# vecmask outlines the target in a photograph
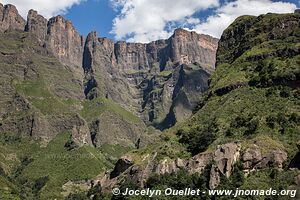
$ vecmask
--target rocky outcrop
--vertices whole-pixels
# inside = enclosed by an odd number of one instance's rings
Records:
[[[272,150],[267,153],[267,154],[263,156],[260,149],[255,145],[251,146],[253,147],[248,148],[245,152],[243,156],[243,165],[244,171],[246,175],[250,172],[254,170],[258,170],[263,169],[270,167],[273,167],[279,169],[277,170],[282,170],[284,162],[286,161],[288,157],[286,152],[281,150]]]
[[[18,11],[14,5],[9,4],[4,6],[0,3],[0,30],[1,32],[5,31],[9,29],[24,30],[25,23],[26,23],[24,19],[19,15]]]
[[[238,160],[240,155],[241,145],[238,143],[230,143],[223,145],[219,146],[215,152],[214,153],[214,162],[211,169],[210,176],[209,187],[212,189],[216,188],[220,183],[221,179],[221,175],[225,176],[225,177],[229,178],[233,170],[234,165],[237,161]]]
[[[263,159],[262,158],[261,152],[258,146],[254,145],[253,147],[247,149],[243,156],[243,168],[246,170],[250,170]]]
[[[162,175],[166,174],[175,173],[181,170],[186,170],[188,173],[193,174],[197,173],[201,174],[204,170],[212,164],[210,168],[210,188],[214,188],[218,186],[220,182],[221,175],[228,177],[230,176],[233,170],[233,166],[239,158],[240,148],[241,147],[239,143],[230,143],[218,146],[215,152],[209,153],[202,153],[195,156],[189,159],[177,159],[173,161],[164,160],[159,162],[155,161],[156,155],[155,153],[153,156],[148,155],[143,158],[143,162],[147,163],[144,167],[136,165],[135,166],[131,158],[121,158],[117,163],[113,172],[109,173],[105,173],[104,175],[99,177],[96,181],[100,181],[103,188],[108,190],[116,185],[121,184],[124,179],[130,179],[135,182],[139,184],[143,187],[148,178],[153,174]],[[117,169],[121,169],[123,170],[115,170]],[[115,173],[117,171],[120,173]]]
[[[262,156],[260,149],[256,146],[248,148],[240,158],[242,144],[235,142],[218,146],[214,152],[205,153],[201,153],[188,159],[182,159],[178,158],[171,161],[166,159],[160,161],[156,161],[157,154],[151,155],[147,154],[142,158],[144,166],[136,165],[131,157],[126,157],[122,158],[117,162],[113,172],[107,172],[103,175],[99,176],[96,180],[101,182],[101,186],[106,190],[115,187],[123,182],[124,180],[129,179],[143,187],[148,178],[153,175],[161,175],[175,173],[181,170],[185,170],[190,174],[203,173],[206,168],[210,171],[209,178],[209,188],[214,189],[220,184],[222,176],[228,178],[233,174],[234,166],[240,159],[243,162],[243,169],[246,176],[248,175],[250,171],[264,169],[271,167],[282,171],[284,162],[287,160],[287,153],[281,150],[271,150],[265,155]]]
[[[123,156],[125,157],[120,158],[115,165],[115,166],[112,172],[110,173],[110,177],[111,179],[116,177],[118,176],[126,170],[133,165],[133,160],[132,158],[128,156]]]

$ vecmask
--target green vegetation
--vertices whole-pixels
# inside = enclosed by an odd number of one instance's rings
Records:
[[[131,123],[139,123],[141,122],[139,118],[123,108],[119,105],[111,100],[111,99],[102,98],[98,98],[91,101],[87,100],[83,102],[83,108],[80,112],[80,113],[83,117],[89,121],[93,120],[99,116],[105,111],[115,112],[117,114],[124,120]]]
[[[106,160],[102,153],[94,148],[89,146],[84,146],[69,150],[65,148],[65,144],[70,140],[70,134],[60,134],[45,147],[40,147],[38,143],[32,141],[28,138],[21,138],[17,141],[3,141],[11,135],[7,133],[4,138],[1,138],[1,144],[4,149],[11,150],[16,153],[20,163],[13,173],[8,175],[21,190],[21,191],[17,193],[18,197],[30,199],[35,197],[33,195],[42,199],[55,199],[53,198],[62,199],[62,185],[68,181],[72,181],[85,180],[94,177],[112,165],[106,161]]]
[[[118,145],[107,144],[103,144],[99,149],[99,150],[106,158],[106,159],[112,163],[115,163],[117,160],[118,159],[128,152],[132,150],[132,148],[130,147],[126,147],[116,144]]]
[[[230,35],[231,32],[240,36],[233,41],[225,39],[221,40],[217,57],[218,65],[210,81],[210,87],[200,104],[196,113],[192,118],[181,127],[178,133],[182,137],[181,141],[187,145],[189,151],[196,153],[202,152],[206,148],[201,148],[195,151],[196,145],[200,140],[206,143],[205,147],[211,144],[213,146],[230,141],[241,140],[239,141],[250,140],[262,136],[266,136],[271,138],[284,146],[286,151],[293,153],[296,149],[295,141],[300,140],[299,132],[300,128],[299,119],[299,90],[298,86],[300,57],[295,50],[299,43],[296,38],[300,35],[300,29],[292,27],[288,27],[284,32],[278,30],[279,23],[288,23],[294,20],[299,21],[299,16],[291,14],[282,15],[270,14],[257,17],[245,16],[239,18],[224,32],[223,37],[234,37]],[[210,134],[206,132],[212,133],[210,137],[203,136]],[[212,138],[206,141],[202,138]],[[195,149],[190,147],[195,145]]]
[[[166,77],[172,74],[172,71],[170,70],[163,70],[165,71],[160,71],[159,75],[161,76]]]
[[[21,133],[1,132],[0,137],[0,199],[46,199],[63,199],[63,185],[69,181],[82,181],[90,179],[111,168],[116,160],[131,149],[120,145],[105,145],[96,148],[92,146],[78,144],[70,137],[70,130],[63,133],[58,131],[69,126],[66,118],[78,120],[74,116],[82,117],[88,125],[105,112],[111,112],[117,118],[131,124],[138,124],[142,123],[140,119],[111,100],[104,98],[99,98],[92,101],[84,100],[83,90],[70,68],[62,65],[59,61],[48,53],[46,49],[42,47],[27,33],[12,31],[7,33],[0,33],[0,57],[1,61],[0,66],[1,78],[0,91],[2,95],[0,103],[1,112],[7,112],[4,117],[0,119],[0,126],[9,122],[19,128]],[[41,138],[29,136],[33,121],[31,115],[39,116],[34,121],[43,132],[44,125],[38,120],[45,120],[52,129]],[[62,125],[56,126],[52,124],[54,120],[62,120]],[[17,100],[14,95],[22,97]]]

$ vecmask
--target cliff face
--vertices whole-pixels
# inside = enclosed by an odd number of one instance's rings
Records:
[[[43,44],[45,41],[47,33],[47,25],[48,21],[42,16],[37,13],[38,12],[34,10],[30,10],[28,13],[26,26],[25,27],[25,31],[30,32],[33,34],[35,34],[40,43]]]
[[[90,33],[86,40],[76,30],[70,21],[66,20],[61,16],[54,17],[48,20],[33,10],[29,10],[26,24],[14,6],[10,5],[0,6],[3,17],[0,30],[15,29],[24,30],[37,38],[39,44],[47,49],[63,64],[73,72],[75,81],[83,86],[86,98],[91,100],[100,97],[110,98],[132,112],[139,116],[147,123],[154,125],[158,128],[163,129],[173,125],[177,121],[181,121],[189,117],[197,100],[207,88],[207,80],[210,74],[214,70],[215,56],[218,40],[206,35],[201,35],[178,28],[169,39],[152,42],[147,44],[119,42],[115,43],[107,38],[98,38],[95,32]]]
[[[2,32],[9,29],[14,29],[23,30],[26,22],[25,21],[18,13],[16,7],[10,4],[3,6],[0,2],[0,31],[2,31]]]
[[[28,11],[27,22],[19,15],[17,9],[13,5],[0,6],[1,16],[1,32],[3,41],[11,41],[1,48],[2,70],[1,79],[7,84],[1,88],[5,101],[1,102],[1,132],[13,132],[19,135],[28,135],[34,138],[49,141],[56,137],[59,132],[70,131],[74,140],[81,144],[88,144],[99,146],[109,143],[115,145],[133,146],[137,140],[141,140],[141,146],[149,141],[145,124],[140,119],[161,129],[171,126],[177,121],[181,121],[189,116],[196,101],[207,88],[207,80],[214,65],[217,40],[206,36],[178,29],[170,39],[157,41],[146,44],[119,42],[115,43],[107,38],[98,38],[95,32],[90,33],[86,40],[76,31],[71,22],[60,16],[54,17],[48,20],[33,10]],[[100,107],[96,114],[91,106]],[[18,44],[22,50],[22,55],[17,48],[14,44]],[[37,86],[36,92],[30,93],[29,91]],[[81,103],[85,98],[91,101]],[[112,132],[108,138],[107,132]],[[73,102],[68,105],[67,100]],[[73,110],[70,114],[67,109]],[[55,103],[61,108],[56,108]],[[9,80],[15,80],[12,84]],[[57,63],[57,58],[61,64]]]
[[[66,20],[60,16],[52,18],[48,21],[48,31],[47,29],[48,40],[50,47],[53,51],[55,55],[57,55],[60,61],[65,64],[68,65],[80,67],[82,66],[82,59],[84,40],[83,36],[80,36],[78,32],[75,29],[70,21]]]
[[[147,132],[144,122],[153,125],[157,128],[164,129],[173,125],[178,121],[182,121],[191,115],[192,110],[199,98],[208,86],[207,81],[210,74],[214,69],[215,55],[218,40],[206,35],[201,35],[178,28],[169,39],[155,41],[147,44],[119,42],[114,42],[106,38],[98,38],[95,32],[90,33],[86,39],[77,32],[70,21],[66,20],[61,16],[54,17],[48,20],[33,10],[28,11],[27,22],[19,15],[17,9],[12,5],[0,6],[0,30],[4,41],[11,41],[1,48],[2,70],[2,79],[8,83],[10,79],[15,81],[2,88],[3,93],[8,95],[1,108],[1,117],[6,112],[14,118],[6,117],[1,126],[1,131],[15,132],[21,135],[29,135],[37,139],[42,138],[48,141],[52,139],[61,131],[71,131],[76,140],[97,146],[111,142],[115,144],[124,142],[130,146],[140,138],[143,144],[150,140],[142,132]],[[92,116],[91,105],[102,107],[99,111]],[[32,94],[27,91],[35,88],[34,84],[39,86],[36,93]],[[72,113],[62,117],[66,111],[74,105]],[[55,102],[62,106],[61,110],[53,108]],[[18,44],[24,53],[21,54],[14,44]],[[21,118],[15,117],[23,113],[27,117]],[[118,124],[118,128],[113,128],[113,121]],[[106,137],[108,131],[112,131],[111,137]],[[65,102],[67,98],[74,103],[69,104]],[[88,103],[84,102],[84,98],[89,99]],[[107,114],[109,110],[113,110],[111,114]],[[57,58],[61,64],[56,63]]]
[[[44,17],[40,15],[34,10],[30,10],[28,14],[27,21],[25,28],[25,31],[30,33],[36,36],[42,46],[48,47],[54,55],[63,64],[69,67],[73,72],[78,82],[82,82],[83,76],[82,64],[84,41],[84,37],[79,34],[75,29],[70,21],[66,20],[61,16],[53,17],[47,21]]]
[[[173,125],[176,121],[180,121],[191,115],[192,108],[199,97],[207,88],[207,80],[210,74],[214,70],[215,56],[218,40],[205,35],[200,35],[194,32],[189,32],[183,29],[179,29],[175,31],[173,36],[167,40],[160,40],[147,44],[118,42],[114,44],[111,40],[104,38],[98,38],[95,32],[90,33],[86,41],[83,65],[86,74],[85,85],[85,94],[89,100],[102,95],[108,96],[122,105],[141,116],[144,121],[154,124],[159,128],[165,128]]]
[[[74,73],[76,81],[83,85],[86,98],[91,100],[100,97],[108,97],[120,104],[125,108],[140,116],[144,121],[157,127],[163,129],[173,125],[177,121],[182,121],[192,114],[191,112],[197,100],[207,88],[207,80],[210,74],[214,70],[215,58],[215,54],[217,47],[218,40],[206,35],[201,35],[181,29],[177,29],[169,39],[152,42],[147,44],[119,42],[115,43],[107,38],[98,38],[95,32],[90,33],[86,40],[76,31],[71,22],[66,20],[62,16],[53,17],[48,21],[34,10],[30,10],[28,14],[25,30],[36,36],[41,45],[46,47],[65,65]]]
[[[197,62],[204,68],[211,72],[214,70],[215,64],[215,53],[217,49],[218,40],[207,35],[202,35],[195,32],[189,32],[182,29],[176,29],[174,34],[169,40],[170,42],[171,58],[173,62],[178,62],[184,64],[188,64]]]

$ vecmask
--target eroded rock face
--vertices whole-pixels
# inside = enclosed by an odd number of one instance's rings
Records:
[[[118,161],[117,164],[122,163],[131,163],[129,164],[123,164],[122,167],[121,173],[115,173],[111,176],[112,173],[106,172],[103,176],[98,177],[96,181],[100,181],[105,190],[109,190],[117,185],[121,184],[126,179],[130,179],[143,187],[149,177],[154,174],[161,175],[175,173],[180,170],[184,170],[191,174],[199,173],[200,175],[206,169],[210,170],[209,187],[211,189],[217,188],[220,183],[222,175],[229,178],[233,172],[234,166],[240,158],[241,150],[241,144],[237,142],[233,142],[222,145],[219,145],[214,152],[206,153],[201,153],[189,159],[182,159],[178,158],[172,161],[164,160],[157,162],[156,159],[157,154],[151,155],[147,155],[142,158],[144,163],[147,164],[143,166],[135,165],[132,160],[125,162],[123,158]],[[279,170],[283,169],[283,165],[287,158],[287,153],[281,150],[271,150],[263,157],[258,147],[254,145],[246,150],[242,157],[244,171],[246,176],[250,170],[254,170],[265,169],[270,167],[274,167]]]
[[[121,174],[122,173],[126,170],[133,165],[133,160],[132,158],[128,156],[123,156],[125,157],[120,158],[117,162],[113,170],[110,175],[110,178],[114,178]]]
[[[50,47],[53,51],[55,55],[57,55],[60,61],[64,64],[74,66],[81,67],[82,63],[82,57],[83,51],[84,39],[75,29],[70,21],[66,20],[61,16],[51,18],[48,22],[47,33],[49,37],[48,42]]]
[[[18,11],[14,5],[9,4],[4,6],[0,3],[0,31],[5,31],[9,29],[22,30],[24,30],[25,23],[26,23],[24,19],[19,15]]]
[[[131,164],[124,164],[122,169],[123,173],[120,173],[116,176],[117,173],[113,173],[113,176],[108,176],[108,173],[105,174],[97,180],[100,181],[103,188],[108,189],[118,184],[122,183],[123,180],[129,178],[133,181],[139,184],[143,187],[149,176],[154,174],[161,175],[175,173],[181,170],[185,170],[191,174],[197,173],[201,174],[207,166],[208,167],[211,163],[215,163],[211,166],[210,181],[210,188],[214,188],[218,186],[220,182],[221,175],[230,176],[234,165],[239,157],[240,147],[240,143],[228,143],[218,147],[215,152],[209,153],[205,153],[199,154],[189,159],[184,160],[179,158],[173,161],[164,160],[157,163],[155,160],[156,154],[152,156],[148,155],[142,161],[147,163],[145,167],[138,166],[133,164],[132,161],[125,161]],[[115,169],[119,163],[125,163],[123,158],[117,162]]]
[[[234,165],[237,161],[238,160],[240,155],[241,145],[238,143],[230,143],[223,145],[219,146],[215,152],[214,153],[214,164],[212,165],[210,177],[209,186],[212,189],[216,188],[219,184],[221,179],[221,174],[229,178],[233,170]]]
[[[28,13],[26,26],[25,27],[25,31],[35,34],[39,41],[39,42],[43,44],[45,41],[47,33],[47,26],[48,20],[46,19],[42,16],[37,13],[38,12],[34,10],[30,10]]]
[[[201,35],[194,32],[190,32],[183,29],[176,29],[173,36],[169,39],[171,44],[171,57],[173,61],[178,62],[182,64],[189,64],[197,62],[202,66],[208,70],[212,72],[214,70],[215,62],[215,53],[217,49],[218,40],[207,35]]]
[[[262,157],[260,149],[255,145],[254,146],[246,150],[246,151],[243,156],[243,168],[246,170],[251,170],[253,167],[254,166],[262,160]]]
[[[264,169],[270,167],[274,167],[278,169],[280,171],[283,167],[284,162],[287,160],[287,154],[285,151],[279,150],[273,150],[266,154],[267,155],[262,156],[260,149],[255,145],[252,147],[248,148],[245,152],[243,156],[243,167],[246,174],[247,174],[251,171],[255,170]]]
[[[37,11],[31,10],[28,13],[26,26],[25,27],[25,31],[29,32],[37,38],[41,46],[44,46],[51,50],[54,56],[59,59],[60,62],[70,68],[78,81],[82,82],[83,78],[82,62],[83,56],[84,41],[84,37],[79,34],[74,27],[70,21],[66,20],[61,16],[57,16],[49,19],[49,21],[42,16],[37,13]]]
[[[140,116],[146,122],[152,124],[156,124],[157,128],[163,129],[173,125],[177,121],[182,121],[191,115],[191,111],[199,97],[208,87],[207,80],[214,68],[215,58],[215,54],[218,40],[208,36],[186,31],[181,28],[175,31],[173,36],[167,40],[160,40],[146,44],[134,43],[118,42],[114,44],[111,40],[104,38],[98,38],[95,32],[89,34],[86,41],[84,51],[83,66],[85,73],[85,94],[88,99],[92,99],[101,96],[106,96],[121,104],[124,107]]]

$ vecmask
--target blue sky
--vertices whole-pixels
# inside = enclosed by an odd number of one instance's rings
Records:
[[[241,15],[257,15],[270,12],[277,13],[287,13],[292,12],[298,7],[300,7],[300,0],[44,0],[40,1],[32,0],[0,0],[4,4],[10,3],[16,5],[24,19],[29,9],[33,8],[43,15],[48,18],[59,14],[72,21],[77,30],[82,34],[86,35],[91,31],[97,31],[99,37],[106,37],[117,40],[125,40],[133,42],[147,42],[168,37],[173,33],[174,29],[179,27],[214,36],[219,38],[224,29],[237,17]]]
[[[112,25],[113,19],[117,16],[118,12],[114,11],[111,4],[109,0],[89,0],[80,4],[72,6],[64,16],[68,19],[72,21],[74,25],[80,33],[86,35],[93,30],[97,31],[98,35],[102,37],[114,38],[114,35],[109,33],[112,29]]]

